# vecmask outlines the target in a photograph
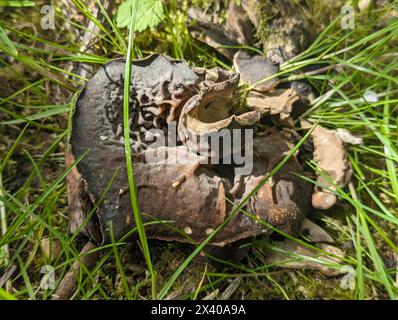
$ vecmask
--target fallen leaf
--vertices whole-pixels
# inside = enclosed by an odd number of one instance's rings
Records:
[[[272,92],[262,93],[253,91],[249,92],[247,99],[247,104],[250,110],[256,110],[260,112],[262,116],[267,115],[274,115],[279,114],[281,119],[284,119],[288,117],[292,111],[293,105],[299,98],[295,90],[290,88],[288,89],[277,89]]]

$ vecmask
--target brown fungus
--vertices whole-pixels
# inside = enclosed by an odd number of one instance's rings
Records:
[[[260,119],[260,113],[256,111],[249,112],[238,115],[234,114],[234,96],[236,93],[239,82],[239,75],[233,73],[229,74],[219,70],[220,76],[215,77],[215,81],[210,81],[204,84],[199,93],[188,100],[181,113],[178,128],[179,137],[191,152],[197,152],[203,155],[212,156],[211,144],[211,140],[223,130],[232,130],[255,125]]]
[[[71,195],[70,201],[89,201],[99,204],[90,224],[84,226],[83,231],[92,240],[98,243],[110,241],[110,231],[118,239],[135,226],[129,195],[125,161],[124,141],[120,139],[120,129],[122,122],[122,93],[125,62],[119,59],[104,65],[86,85],[77,102],[73,120],[71,139],[72,154],[76,158],[88,151],[86,156],[77,164],[76,174],[70,176]],[[240,201],[244,195],[232,187],[234,176],[221,174],[216,165],[207,164],[206,157],[199,155],[188,147],[186,141],[176,146],[158,145],[152,141],[142,141],[132,140],[134,154],[133,158],[138,201],[144,221],[163,221],[146,227],[148,238],[186,242],[203,240],[224,222],[232,208],[232,204]],[[260,115],[258,111],[235,115],[231,105],[239,79],[237,75],[220,70],[207,70],[191,69],[185,62],[173,60],[159,55],[154,55],[146,59],[133,61],[133,75],[131,85],[130,118],[136,117],[130,128],[133,138],[143,127],[148,133],[152,129],[167,130],[170,115],[177,119],[180,136],[182,122],[186,130],[201,128],[202,122],[206,130],[219,130],[220,123],[223,128],[236,127],[241,128],[259,121]],[[294,176],[292,172],[303,172],[294,155],[244,208],[258,217],[253,219],[238,211],[212,240],[211,245],[222,246],[246,238],[266,233],[268,229],[257,220],[266,221],[288,232],[296,232],[308,208],[307,204],[309,200],[308,185]],[[254,175],[245,177],[248,182],[242,186],[245,193],[265,176],[289,148],[285,138],[277,133],[273,133],[268,138],[255,138],[255,149],[258,154],[254,164]],[[72,214],[73,225],[81,226],[93,204],[85,206],[78,203],[77,209],[86,210],[85,214]],[[151,123],[139,122],[137,115],[144,111],[149,111]],[[194,109],[200,117],[188,119]],[[200,123],[198,127],[191,126],[192,122]],[[234,163],[228,168],[234,169]],[[78,197],[74,192],[82,193]],[[88,196],[83,196],[86,189]]]
[[[302,169],[295,156],[292,156],[283,167],[270,178],[249,200],[247,207],[249,211],[259,216],[266,216],[266,221],[283,231],[290,233],[296,233],[299,231],[301,224],[307,213],[310,206],[309,196],[311,192],[311,185],[298,177],[291,173],[304,174]],[[236,177],[233,191],[237,202],[246,196],[261,182],[292,148],[292,146],[287,138],[282,133],[271,130],[268,135],[255,137],[254,142],[254,165],[252,174],[240,177]]]

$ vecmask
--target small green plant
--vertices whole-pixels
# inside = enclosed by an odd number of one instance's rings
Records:
[[[116,18],[117,23],[118,27],[124,28],[129,26],[131,15],[132,9],[136,11],[136,22],[134,26],[134,32],[139,32],[143,31],[148,28],[153,28],[159,24],[162,20],[164,13],[163,5],[161,0],[127,0],[119,6]]]

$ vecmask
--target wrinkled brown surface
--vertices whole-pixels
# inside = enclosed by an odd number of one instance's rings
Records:
[[[203,86],[198,94],[191,97],[183,107],[179,121],[178,132],[180,139],[187,148],[193,152],[198,152],[201,154],[209,154],[211,151],[206,138],[218,133],[222,130],[228,130],[239,129],[245,127],[252,126],[260,120],[260,113],[256,111],[246,113],[239,115],[234,114],[234,103],[233,99],[239,83],[239,76],[233,73],[221,78],[217,77],[214,81],[208,82]]]
[[[264,136],[263,118],[270,116],[277,126],[292,125],[292,118],[299,113],[298,104],[305,106],[312,91],[304,82],[280,83],[273,75],[278,72],[279,65],[303,51],[311,39],[308,22],[298,6],[288,1],[262,1],[260,5],[256,1],[246,0],[239,6],[231,3],[226,11],[226,25],[220,25],[219,12],[211,10],[205,13],[196,9],[189,10],[189,29],[196,37],[215,48],[233,62],[238,74],[215,68],[210,70],[189,67],[184,61],[177,61],[161,55],[154,55],[142,60],[133,61],[133,70],[130,94],[130,133],[137,195],[144,222],[158,221],[145,227],[149,238],[187,242],[203,240],[225,221],[233,206],[246,198],[292,148],[290,140],[284,133],[269,129]],[[108,242],[112,231],[117,239],[135,227],[126,172],[122,113],[124,60],[117,60],[104,65],[88,83],[78,99],[73,121],[71,141],[73,156],[67,158],[69,164],[84,152],[88,152],[68,178],[68,189],[71,208],[71,231],[77,230],[86,218],[94,203],[103,199],[93,217],[83,229],[84,234],[97,243]],[[241,239],[266,233],[268,229],[257,220],[262,220],[288,233],[298,233],[310,205],[311,185],[295,175],[304,173],[295,155],[251,197],[244,207],[256,220],[239,211],[211,241],[213,245],[223,246]],[[197,145],[198,139],[223,131],[237,129],[243,131],[250,127],[256,131],[254,142],[254,171],[244,176],[233,173],[235,164],[209,165],[209,146]],[[342,143],[336,132],[313,131],[314,159],[338,186],[344,186],[350,174]],[[313,192],[312,203],[315,208],[327,209],[336,202],[333,190],[324,190],[331,185],[319,176],[317,182],[324,185]],[[157,139],[159,132],[167,133],[174,121],[177,121],[178,135],[181,140],[176,146],[167,141],[159,146]],[[252,85],[244,106],[241,101],[240,81]],[[245,49],[238,50],[237,45],[255,46],[264,51],[264,56]],[[167,156],[166,162],[156,158],[161,153]],[[173,160],[190,159],[186,162],[174,164]],[[270,31],[267,35],[264,28]]]
[[[218,177],[214,171],[194,163],[184,164],[178,164],[135,162],[137,191],[142,213],[148,213],[159,219],[176,221],[172,225],[182,230],[195,240],[203,240],[222,223],[223,223],[231,209],[231,204],[225,199],[234,200],[229,194],[229,184],[225,179]],[[244,214],[238,213],[216,236],[212,241],[213,244],[222,245],[247,237],[261,234],[264,228],[253,220],[245,218]],[[183,237],[172,229],[155,227],[153,233],[149,227],[147,233],[150,237],[166,240],[177,240],[187,242],[191,241]],[[185,157],[192,157],[192,153],[188,151],[183,147],[177,147],[180,153],[177,158],[180,160]],[[129,201],[126,197],[126,205],[130,205]],[[174,149],[168,148],[167,153]]]
[[[231,193],[231,177],[220,174],[213,167],[198,163],[201,158],[184,146],[151,148],[150,144],[145,143],[146,148],[141,148],[142,141],[133,140],[135,181],[140,209],[145,222],[163,220],[145,228],[149,238],[187,242],[203,240],[225,221],[232,206],[226,198],[235,203],[241,200],[243,194]],[[112,231],[117,239],[135,227],[130,200],[125,162],[124,142],[119,138],[122,106],[120,98],[123,84],[124,62],[120,60],[104,65],[88,83],[78,99],[74,115],[71,139],[72,150],[75,158],[88,150],[88,154],[76,166],[83,179],[91,200],[96,202],[103,197],[95,216],[98,220],[103,242],[108,242]],[[132,80],[131,111],[133,116],[149,109],[152,116],[151,126],[160,130],[168,126],[166,120],[172,112],[184,109],[193,97],[212,81],[216,83],[209,88],[216,88],[215,92],[230,90],[232,95],[237,82],[224,82],[232,76],[224,72],[211,76],[193,72],[185,63],[156,55],[134,63],[135,72]],[[261,220],[267,221],[288,232],[295,232],[308,209],[309,195],[309,185],[295,177],[292,172],[303,172],[297,161],[293,158],[259,191],[246,207]],[[250,181],[243,187],[246,193],[279,162],[284,151],[289,150],[289,144],[275,131],[268,137],[260,137],[254,175],[242,178]],[[268,229],[264,226],[239,211],[212,240],[212,244],[220,246],[245,238],[262,234]],[[190,162],[174,164],[160,160],[156,156],[157,152],[166,154],[168,160],[187,158]],[[133,137],[146,123],[133,122],[130,129]],[[75,179],[71,186],[72,190],[83,190],[80,179]],[[82,218],[72,216],[78,226]],[[71,201],[80,201],[80,197],[71,197]],[[218,101],[216,94],[209,102]],[[94,230],[85,234],[92,238]],[[112,177],[117,171],[114,181],[110,184]],[[78,209],[84,210],[81,204]],[[96,228],[92,225],[86,228]]]
[[[274,175],[273,175],[259,191],[250,198],[247,206],[250,212],[260,216],[265,214],[268,222],[279,229],[289,233],[294,233],[298,232],[302,221],[308,210],[310,205],[308,195],[311,191],[311,186],[291,173],[303,174],[301,167],[294,156]],[[283,158],[292,147],[281,133],[274,131],[270,131],[268,135],[254,138],[254,151],[255,155],[254,164],[254,168],[252,174],[241,178],[235,186],[236,191],[235,198],[242,199],[250,193],[271,171]]]

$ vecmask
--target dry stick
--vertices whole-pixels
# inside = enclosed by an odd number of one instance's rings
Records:
[[[7,283],[9,282],[9,280],[14,273],[17,269],[17,267],[16,265],[12,265],[3,275],[0,279],[0,288],[2,288],[5,284],[7,287]],[[7,290],[5,290],[9,292],[11,291]]]
[[[0,200],[0,212],[1,236],[5,236],[7,229],[7,223],[6,216],[5,207],[4,203]],[[5,244],[4,246],[0,248],[0,258],[2,258],[2,260],[0,260],[0,266],[2,261],[4,263],[5,267],[7,267],[9,262],[9,251],[8,244]],[[2,197],[4,196],[3,192],[2,173],[0,173],[0,196]]]
[[[220,294],[219,300],[229,300],[231,297],[239,287],[240,286],[242,281],[242,277],[237,277],[233,280],[232,280],[228,286],[221,295]]]
[[[83,247],[79,254],[79,259],[73,263],[71,270],[64,277],[53,295],[52,300],[67,300],[71,298],[77,288],[77,280],[80,276],[80,271],[83,266],[88,269],[92,269],[99,259],[100,255],[100,251],[96,251],[91,253],[87,253],[98,247],[95,244],[89,241]]]

